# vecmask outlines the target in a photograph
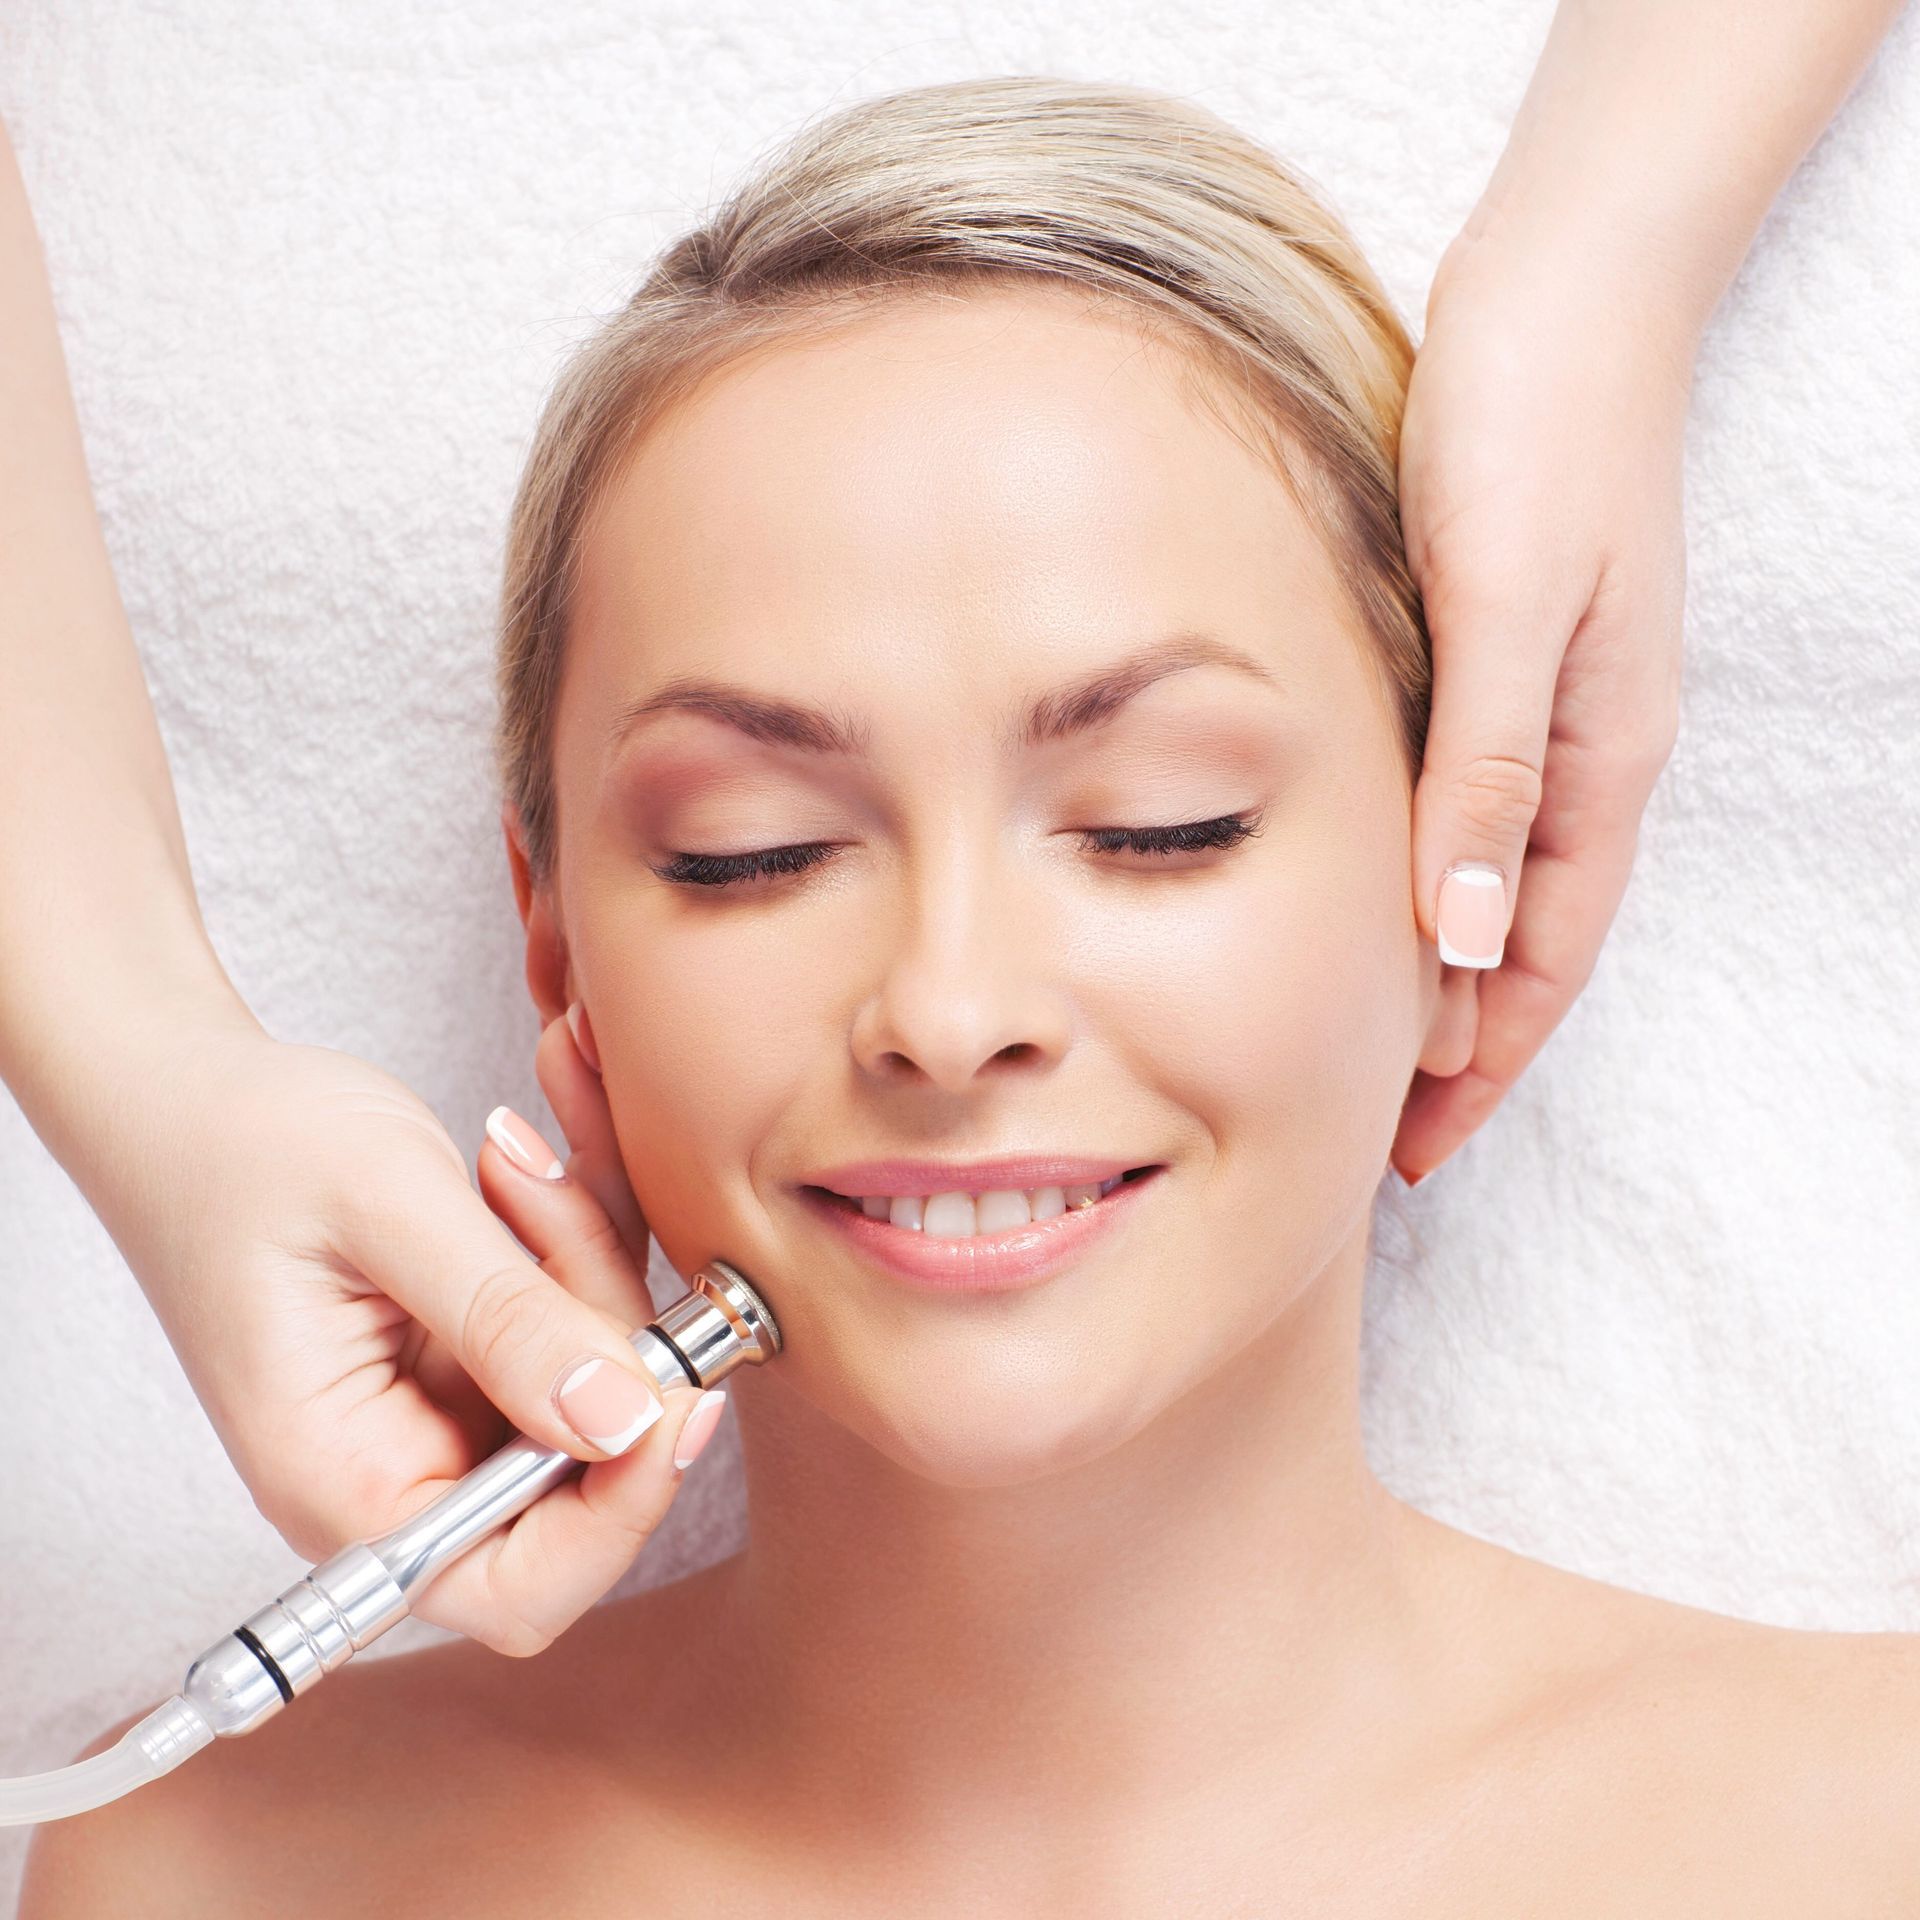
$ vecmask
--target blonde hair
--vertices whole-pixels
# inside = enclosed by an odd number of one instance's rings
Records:
[[[802,130],[747,179],[708,222],[670,245],[629,300],[569,360],[544,407],[512,507],[501,600],[496,753],[504,794],[517,811],[535,880],[551,871],[555,824],[549,736],[583,528],[646,428],[714,369],[754,348],[844,320],[888,297],[1050,275],[1183,344],[1231,392],[1313,524],[1372,639],[1413,777],[1418,775],[1430,701],[1430,649],[1402,545],[1397,502],[1398,434],[1414,349],[1351,235],[1311,188],[1260,145],[1207,110],[1147,89],[1010,75],[911,88],[844,108]]]

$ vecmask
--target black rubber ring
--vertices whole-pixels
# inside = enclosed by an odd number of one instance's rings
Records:
[[[249,1628],[243,1626],[235,1630],[235,1635],[256,1657],[274,1682],[284,1702],[291,1703],[296,1696],[281,1670]]]
[[[656,1324],[650,1324],[647,1330],[669,1347],[685,1373],[689,1382],[696,1387],[705,1385],[677,1343]]]

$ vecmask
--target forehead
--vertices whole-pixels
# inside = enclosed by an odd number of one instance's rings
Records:
[[[822,333],[787,338],[723,365],[653,425],[606,491],[582,542],[573,644],[589,651],[644,649],[649,668],[667,673],[716,663],[776,672],[801,647],[819,665],[880,666],[910,653],[929,675],[1029,662],[1067,667],[1148,629],[1296,626],[1306,608],[1339,619],[1342,601],[1330,560],[1269,457],[1203,402],[1205,376],[1187,352],[1074,291],[1039,284],[898,298]]]

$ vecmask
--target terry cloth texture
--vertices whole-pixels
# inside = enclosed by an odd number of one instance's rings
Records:
[[[1191,95],[1270,144],[1333,198],[1417,334],[1434,265],[1486,181],[1549,25],[1549,1],[1079,0],[965,7],[471,0],[456,9],[326,0],[280,10],[227,1],[13,0],[0,15],[0,97],[43,234],[107,538],[168,746],[208,924],[235,981],[273,1034],[365,1055],[420,1092],[472,1156],[501,1100],[554,1132],[531,1066],[536,1032],[487,763],[493,617],[505,516],[538,406],[565,352],[761,149],[832,104],[925,81],[1014,71],[1137,82]],[[1706,336],[1689,422],[1689,639],[1681,740],[1648,810],[1635,879],[1584,997],[1489,1125],[1419,1190],[1383,1189],[1365,1338],[1366,1433],[1381,1478],[1416,1506],[1544,1560],[1689,1603],[1787,1625],[1920,1630],[1920,954],[1920,540],[1920,264],[1920,21],[1911,10],[1775,207]],[[1,1092],[0,1774],[46,1769],[179,1684],[187,1660],[305,1568],[252,1506],[129,1271],[66,1177]],[[675,1577],[733,1549],[743,1518],[731,1420],[623,1590]],[[24,1837],[0,1834],[0,1898],[12,1890]],[[409,1622],[371,1658],[437,1637]]]

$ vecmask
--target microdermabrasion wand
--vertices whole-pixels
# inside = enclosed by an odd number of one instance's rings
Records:
[[[30,1824],[67,1816],[104,1804],[170,1771],[217,1738],[249,1733],[410,1613],[410,1598],[446,1565],[588,1463],[519,1435],[385,1536],[345,1547],[317,1566],[192,1662],[182,1689],[97,1756],[51,1772],[0,1781],[0,1825]],[[696,1272],[686,1292],[628,1338],[659,1387],[711,1386],[742,1364],[763,1364],[782,1350],[781,1334],[764,1301],[738,1270],[716,1258]]]

